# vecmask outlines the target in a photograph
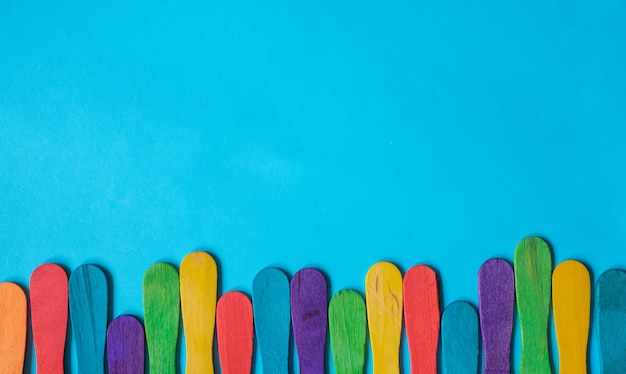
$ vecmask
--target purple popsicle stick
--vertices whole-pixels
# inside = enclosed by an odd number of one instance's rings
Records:
[[[478,275],[479,314],[484,353],[484,374],[495,374],[510,373],[510,355],[515,297],[515,289],[514,272],[512,267],[506,260],[494,258],[487,261],[481,266]]]
[[[328,304],[327,283],[325,278],[317,269],[305,268],[296,273],[290,283],[291,313],[294,336],[301,374],[324,374],[325,362],[325,349],[327,325],[327,314]]]
[[[121,315],[112,321],[107,330],[107,356],[109,368],[109,374],[144,374],[144,369],[145,336],[143,326],[135,317],[128,315]]]

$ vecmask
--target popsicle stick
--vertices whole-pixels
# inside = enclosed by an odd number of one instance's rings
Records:
[[[485,374],[511,373],[511,342],[515,303],[515,282],[513,269],[509,263],[502,259],[494,258],[483,263],[478,274],[478,288],[480,324],[482,339]]]
[[[25,348],[26,344],[27,314],[27,307],[26,296],[21,287],[14,283],[8,282],[0,283],[0,373],[7,374],[22,374],[24,365]]]
[[[366,308],[364,299],[358,292],[351,290],[341,290],[333,296],[330,302],[328,310],[330,338],[334,366],[336,374],[363,374],[365,361],[366,333],[367,326],[366,317]]]
[[[439,295],[437,276],[433,269],[425,265],[417,265],[408,270],[404,277],[403,287],[404,297],[404,314],[406,330],[411,362],[411,373],[437,374],[437,353],[439,337],[440,318]]]
[[[516,289],[517,307],[520,322],[521,340],[522,342],[519,374],[536,374],[551,373],[550,361],[548,347],[548,322],[550,306],[551,278],[551,254],[547,243],[538,237],[529,237],[522,240],[516,248],[514,258],[514,269]]]
[[[180,292],[183,324],[186,343],[186,374],[214,374],[213,357],[213,341],[215,326],[215,315],[217,291],[217,269],[215,261],[208,253],[197,251],[188,254],[180,264]]]
[[[266,268],[257,273],[252,283],[252,297],[255,329],[262,360],[263,374],[288,374],[288,368],[290,325],[290,287],[288,278],[283,272],[275,268]]]
[[[599,277],[596,285],[595,308],[597,331],[597,335],[599,344],[601,371],[604,374],[622,374],[626,372],[626,271],[619,269],[612,269],[606,271]]]
[[[291,281],[290,286],[292,321],[295,342],[301,374],[324,374],[325,364],[325,348],[327,327],[328,296],[326,279],[317,269],[305,268],[296,273]]]
[[[217,327],[217,337],[222,374],[250,374],[252,366],[253,343],[254,337],[253,318],[252,305],[248,297],[243,293],[235,291],[230,291],[221,296],[217,303],[216,317]]]
[[[166,263],[161,262],[153,265],[144,273],[143,285],[144,322],[149,359],[149,372],[160,374],[176,374],[176,358],[180,313],[180,289],[178,273],[174,267]]]
[[[589,329],[591,292],[590,287],[590,276],[586,267],[578,261],[569,260],[561,263],[555,268],[552,277],[552,294],[555,328],[559,354],[559,372],[563,374],[587,374],[587,345]]]
[[[399,374],[399,352],[402,322],[403,299],[402,284],[402,276],[400,270],[394,265],[388,262],[378,262],[369,269],[366,276],[366,301],[368,326],[372,349],[373,374]]]
[[[80,266],[73,271],[69,279],[69,297],[70,315],[76,348],[76,353],[79,373],[104,373],[105,348],[107,321],[108,297],[108,289],[106,277],[102,270],[94,265],[87,264]]]
[[[68,278],[66,272],[61,266],[54,264],[43,264],[36,268],[31,276],[30,287],[31,321],[35,348],[37,373],[42,374],[64,374],[64,356],[67,332],[68,314]]]
[[[145,363],[145,339],[143,326],[135,317],[128,315],[121,315],[112,321],[107,330],[107,354],[109,374],[143,374]]]
[[[441,327],[443,358],[443,362],[447,374],[477,374],[479,367],[478,363],[479,345],[478,316],[476,310],[471,304],[461,301],[453,303],[446,307],[442,316]]]

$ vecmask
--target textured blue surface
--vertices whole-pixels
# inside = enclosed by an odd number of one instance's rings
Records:
[[[556,262],[569,258],[582,259],[596,275],[612,266],[626,266],[626,146],[626,3],[622,0],[576,1],[424,1],[383,4],[376,2],[252,2],[34,1],[0,0],[0,275],[25,285],[35,266],[51,260],[71,269],[85,262],[99,264],[111,278],[113,314],[141,314],[141,279],[147,267],[160,260],[177,264],[190,251],[203,248],[219,259],[223,292],[236,288],[250,293],[253,276],[265,266],[277,266],[292,274],[306,266],[318,267],[328,275],[332,293],[346,287],[362,289],[366,270],[377,260],[391,260],[405,270],[417,263],[428,263],[439,271],[445,304],[462,297],[476,303],[476,276],[481,263],[494,255],[511,259],[517,241],[529,234],[542,235],[552,243]],[[599,366],[596,343],[592,337],[592,370]]]

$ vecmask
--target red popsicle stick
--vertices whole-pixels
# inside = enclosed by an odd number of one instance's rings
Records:
[[[251,369],[253,346],[253,318],[252,305],[249,299],[245,294],[235,291],[230,291],[221,296],[217,303],[216,312],[216,323],[219,354],[223,374],[250,374]]]
[[[440,317],[439,294],[437,276],[433,269],[425,265],[417,265],[408,270],[404,277],[403,283],[405,323],[410,355],[411,367],[411,373],[437,374],[437,352],[439,336]]]
[[[66,341],[68,313],[68,278],[64,269],[57,264],[44,264],[35,269],[30,280],[30,294],[33,336],[36,357],[37,373],[42,374],[64,374],[64,352]]]

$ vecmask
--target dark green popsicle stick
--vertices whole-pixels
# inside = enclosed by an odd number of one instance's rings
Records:
[[[333,361],[336,374],[362,374],[364,369],[366,341],[366,331],[367,327],[366,316],[366,306],[363,298],[358,292],[351,290],[342,290],[335,294],[332,298],[329,305],[329,327]]]
[[[606,271],[598,278],[595,297],[597,333],[599,343],[601,370],[602,374],[621,374],[626,373],[626,270],[611,269]]]
[[[548,346],[548,324],[551,295],[551,282],[552,260],[551,254],[548,244],[539,237],[529,237],[522,240],[515,249],[514,264],[517,308],[520,322],[521,338],[522,345],[519,374],[542,374],[551,373],[550,360]]]
[[[76,352],[78,364],[78,373],[84,373],[95,374],[104,373],[105,348],[107,323],[108,291],[106,276],[97,266],[88,264],[80,266],[71,273],[68,286],[70,314],[74,338],[76,343]]]
[[[174,267],[166,263],[156,263],[147,270],[143,279],[144,318],[146,338],[148,349],[150,374],[176,374],[176,356],[178,337],[180,313],[180,290],[178,273]]]

